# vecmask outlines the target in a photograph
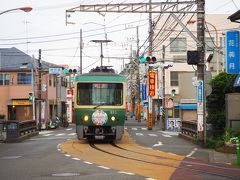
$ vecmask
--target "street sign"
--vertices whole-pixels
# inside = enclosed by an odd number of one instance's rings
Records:
[[[240,62],[239,56],[240,52],[239,43],[239,31],[228,31],[226,34],[226,52],[226,72],[230,74],[238,74],[240,71]]]
[[[236,87],[240,87],[240,74],[238,74],[237,78],[236,78],[233,86]]]
[[[49,74],[57,74],[58,75],[62,73],[62,68],[49,68]]]
[[[146,85],[147,84],[142,84],[142,100],[146,100],[147,98]]]
[[[202,103],[203,101],[203,80],[198,80],[197,93],[197,101],[198,103]]]

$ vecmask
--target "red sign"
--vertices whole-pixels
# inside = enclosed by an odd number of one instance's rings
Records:
[[[155,96],[155,72],[153,71],[149,71],[149,96]]]
[[[73,95],[73,89],[67,89],[67,95]]]

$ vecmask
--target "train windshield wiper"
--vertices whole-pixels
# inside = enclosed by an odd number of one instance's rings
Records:
[[[101,104],[100,104],[94,107],[93,109],[95,109],[103,105],[106,105],[103,103]]]

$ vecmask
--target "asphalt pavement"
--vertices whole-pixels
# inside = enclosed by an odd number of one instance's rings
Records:
[[[125,120],[125,125],[128,129],[128,132],[130,132],[130,135],[135,139],[137,143],[144,146],[148,146],[147,143],[143,143],[143,137],[141,137],[142,141],[133,133],[132,134],[130,130],[132,126],[132,128],[139,127],[138,129],[146,129],[150,135],[155,133],[155,134],[159,133],[163,134],[163,136],[159,136],[158,139],[162,144],[163,145],[156,147],[161,151],[174,153],[178,155],[183,155],[187,157],[191,157],[212,163],[234,164],[236,163],[236,154],[222,153],[217,151],[213,149],[202,148],[202,147],[178,135],[179,133],[180,132],[161,131],[158,125],[153,125],[152,129],[148,131],[147,125],[147,121],[141,120],[142,121],[135,120],[134,116],[132,119],[129,115],[126,121]],[[171,139],[166,137],[171,136]],[[156,139],[158,137],[152,137]]]

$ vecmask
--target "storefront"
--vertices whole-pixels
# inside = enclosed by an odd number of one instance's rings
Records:
[[[8,106],[8,119],[11,120],[17,120],[22,121],[27,120],[31,120],[33,119],[32,106],[32,102],[27,99],[19,99],[15,100],[11,100],[13,101]]]

